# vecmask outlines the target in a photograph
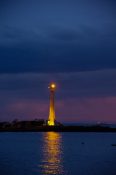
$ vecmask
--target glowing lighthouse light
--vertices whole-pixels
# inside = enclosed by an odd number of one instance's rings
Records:
[[[51,84],[50,87],[54,89],[56,86],[55,84]]]
[[[55,111],[54,98],[55,94],[56,84],[55,83],[51,83],[48,88],[50,89],[50,106],[49,111],[48,124],[50,126],[54,126],[55,124],[55,117],[56,119],[55,115]]]

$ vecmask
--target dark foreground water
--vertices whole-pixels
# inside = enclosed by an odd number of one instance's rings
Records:
[[[45,174],[54,175],[52,174],[59,175],[57,174],[66,175],[116,175],[116,147],[111,145],[116,143],[116,133],[57,133],[53,132],[39,133],[29,133],[0,133],[0,175],[47,175]]]

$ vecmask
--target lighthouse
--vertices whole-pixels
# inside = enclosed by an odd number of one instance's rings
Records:
[[[46,123],[50,126],[54,126],[55,124],[55,118],[56,120],[55,113],[55,102],[54,95],[55,97],[56,84],[54,83],[50,83],[49,87],[48,87],[50,91],[50,101],[49,112],[48,123]]]

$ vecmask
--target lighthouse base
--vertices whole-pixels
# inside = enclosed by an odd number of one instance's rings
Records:
[[[46,122],[46,126],[62,126],[64,125],[59,122],[57,121],[56,120],[52,122],[52,121],[47,120]]]
[[[54,121],[49,121],[48,119],[47,124],[49,126],[55,126],[55,125]]]

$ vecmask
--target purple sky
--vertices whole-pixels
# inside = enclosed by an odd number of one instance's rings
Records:
[[[47,88],[50,81],[54,81],[57,85],[56,98],[56,112],[57,120],[61,122],[79,122],[83,121],[90,122],[111,122],[116,123],[116,41],[116,2],[113,0],[61,0],[57,1],[39,0],[0,0],[0,121],[12,120],[17,118],[18,120],[41,118],[47,119],[49,108],[49,92]]]
[[[79,122],[83,121],[88,122],[116,122],[116,116],[115,118],[116,110],[116,80],[115,82],[116,76],[116,70],[103,70],[83,72],[69,73],[38,73],[8,74],[4,74],[0,75],[0,88],[1,86],[0,95],[1,99],[0,100],[0,106],[1,104],[0,113],[0,118],[2,121],[7,120],[12,120],[16,118],[20,120],[26,119],[26,120],[30,119],[41,118],[47,119],[48,115],[49,107],[49,94],[48,85],[51,80],[53,81],[55,80],[57,84],[56,97],[56,115],[58,120],[62,122]]]

